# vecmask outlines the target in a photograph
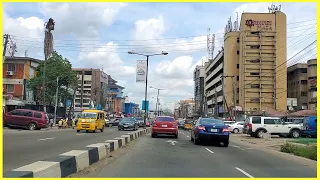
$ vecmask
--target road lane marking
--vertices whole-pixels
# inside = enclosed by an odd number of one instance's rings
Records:
[[[215,153],[214,152],[207,148],[204,148],[211,153]]]
[[[171,145],[175,145],[175,143],[179,143],[177,141],[169,140],[165,142],[169,142]]]
[[[233,147],[237,148],[241,150],[246,150],[244,149],[239,146],[231,145]]]
[[[237,167],[234,168],[236,169],[245,175],[250,178],[255,178],[252,176],[248,173],[241,169]]]
[[[78,135],[85,135],[83,134],[75,134]]]
[[[38,141],[42,141],[55,139],[55,137],[50,138],[38,139]]]

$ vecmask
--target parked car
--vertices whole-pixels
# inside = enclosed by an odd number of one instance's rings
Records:
[[[310,116],[306,118],[303,124],[302,133],[303,136],[306,136],[317,137],[317,117],[315,116]]]
[[[120,121],[120,119],[114,119],[110,120],[110,121],[106,123],[106,127],[118,126],[118,125]]]
[[[228,125],[229,129],[230,132],[235,133],[240,133],[238,132],[242,131],[244,124],[244,122],[235,122],[233,123],[232,123]]]
[[[47,128],[49,125],[49,119],[47,113],[40,111],[25,109],[15,109],[15,110],[8,112],[4,114],[4,126],[25,128],[31,130],[39,130],[42,128]]]
[[[195,145],[196,144],[208,142],[223,142],[224,147],[228,147],[229,143],[229,130],[227,125],[221,120],[210,118],[200,118],[195,124],[192,129],[191,132],[191,141],[193,141]]]
[[[184,129],[184,123],[185,125],[184,120],[179,120],[178,123],[178,128]]]
[[[158,136],[159,135],[163,134],[174,135],[175,138],[178,138],[178,127],[177,123],[173,117],[167,116],[158,116],[153,123],[151,133],[152,138],[154,138]]]
[[[120,122],[119,121],[118,129],[119,131],[129,129],[133,130],[137,130],[139,127],[138,122],[135,118],[131,117],[126,117],[128,118],[122,118]]]
[[[265,133],[270,133],[271,135],[288,136],[295,138],[299,138],[301,135],[301,126],[300,124],[296,124],[283,121],[282,118],[275,117],[255,116],[251,116],[246,119],[244,124],[243,133],[248,134],[252,137],[261,138],[262,138],[264,132]]]

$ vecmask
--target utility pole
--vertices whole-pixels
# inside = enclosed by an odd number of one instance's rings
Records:
[[[57,112],[58,100],[58,90],[59,86],[58,85],[59,81],[59,77],[57,77],[56,82],[56,87],[57,85],[56,90],[56,98],[55,103],[54,118],[54,124],[56,124],[56,116]]]
[[[9,36],[10,35],[6,34],[4,36],[4,44],[3,48],[4,46],[3,51],[3,55],[5,61],[5,59],[6,51],[9,40]]]

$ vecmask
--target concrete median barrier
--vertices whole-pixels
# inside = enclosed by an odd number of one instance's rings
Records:
[[[104,158],[110,153],[115,151],[141,136],[144,134],[149,133],[151,129],[147,128],[148,129],[140,129],[136,131],[128,133],[128,135],[123,135],[120,137],[115,138],[111,140],[107,140],[104,142],[93,144],[87,146],[82,149],[76,150],[72,150],[54,157],[49,158],[42,161],[38,161],[28,165],[5,172],[4,171],[3,178],[37,178],[42,177],[57,178],[66,177],[70,175],[85,169],[86,168]]]

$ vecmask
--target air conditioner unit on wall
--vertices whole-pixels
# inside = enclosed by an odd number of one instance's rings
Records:
[[[7,70],[6,75],[14,75],[14,72],[12,71],[8,71]]]

